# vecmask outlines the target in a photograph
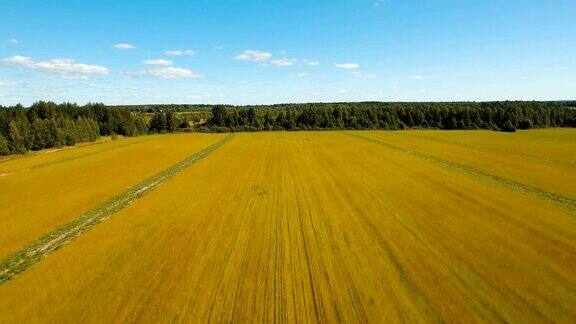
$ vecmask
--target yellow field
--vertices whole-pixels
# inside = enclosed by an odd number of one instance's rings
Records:
[[[573,132],[560,130],[544,131],[540,130],[536,133],[559,134],[559,143],[551,144],[549,139],[545,138],[540,140],[530,132],[522,132],[521,134],[499,133],[487,131],[474,131],[449,133],[445,131],[438,134],[429,131],[385,132],[370,132],[369,134],[399,147],[433,155],[451,161],[464,164],[485,172],[576,200],[576,144],[576,136],[569,136]],[[550,148],[556,148],[556,153],[550,153]]]
[[[576,180],[575,152],[576,130],[540,130],[506,134],[486,132],[290,132],[239,134],[156,189],[127,206],[12,279],[0,285],[0,322],[273,322],[561,322],[576,322]],[[103,194],[113,195],[138,179],[133,168],[143,168],[141,161],[160,159],[137,176],[159,170],[221,139],[222,135],[179,135],[161,137],[120,149],[109,158],[114,151],[54,164],[36,171],[11,164],[6,171],[14,174],[0,178],[0,234],[12,244],[0,251],[12,251],[73,216],[71,211],[64,218],[54,206],[51,215],[33,206],[35,194],[46,203],[69,211],[84,205],[71,197],[75,191],[60,183],[60,178],[73,174],[81,179],[76,191],[92,190],[102,179],[131,178],[108,193],[91,193],[94,202]],[[93,147],[48,154],[54,162]],[[45,162],[28,162],[36,157],[5,162],[29,166]],[[10,210],[26,213],[31,221],[18,221]],[[28,179],[19,188],[8,179]],[[33,233],[19,240],[10,232]],[[19,198],[12,187],[26,193],[27,198]],[[35,188],[49,183],[54,180],[50,189]]]
[[[195,135],[157,136],[130,138],[39,155],[4,162],[0,164],[0,207],[0,258],[27,244],[41,235],[71,220],[86,210],[124,190],[128,187],[162,170],[221,138],[221,135]]]

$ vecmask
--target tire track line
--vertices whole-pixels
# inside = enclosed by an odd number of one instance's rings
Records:
[[[232,134],[227,136],[166,169],[150,177],[119,194],[110,198],[99,205],[85,212],[72,221],[45,235],[21,249],[12,253],[0,261],[0,285],[5,283],[46,257],[50,254],[98,224],[104,221],[115,213],[152,191],[198,161],[202,160],[212,152],[221,147],[233,138]]]
[[[97,155],[102,153],[130,146],[137,144],[139,144],[150,141],[156,138],[148,138],[142,140],[111,147],[107,148],[97,151],[88,153],[81,155],[70,157],[54,161],[37,164],[32,166],[28,168],[14,170],[16,171],[27,170],[25,169],[33,170],[42,168],[50,166],[56,164],[67,162],[79,159],[86,157]]]
[[[527,185],[521,183],[510,179],[505,178],[485,172],[467,165],[443,159],[437,156],[427,154],[414,150],[403,148],[378,139],[349,132],[343,132],[344,134],[370,142],[423,159],[454,169],[465,172],[488,181],[494,183],[507,187],[541,200],[552,202],[558,206],[572,211],[576,211],[576,201],[570,198]]]
[[[510,154],[539,161],[571,167],[576,167],[576,163],[552,159],[545,158],[538,156],[529,154],[525,154],[497,148],[488,148],[484,147],[480,148],[477,145],[465,143],[444,139],[429,137],[423,135],[409,134],[405,135],[416,138],[434,142],[447,144],[456,146],[469,148],[481,151]]]
[[[65,146],[58,148],[56,147],[48,148],[36,151],[30,151],[24,154],[17,154],[1,157],[0,158],[0,164],[21,159],[39,156],[52,153],[60,152],[64,152],[70,150],[88,147],[111,143],[114,140],[108,140],[104,141],[84,142],[77,143],[72,146]],[[125,144],[115,147],[120,147],[142,142],[146,141],[151,139],[148,139],[140,141]],[[108,148],[103,150],[94,152],[95,153],[112,149]]]
[[[53,161],[40,163],[26,167],[15,169],[9,172],[5,173],[5,175],[11,175],[17,173],[26,171],[30,171],[47,167],[57,164],[63,163],[83,158],[118,149],[150,141],[156,138],[147,138],[142,140],[137,141],[123,144],[107,148],[97,151],[86,153],[81,155],[75,156]],[[11,161],[27,157],[25,154],[21,157],[17,157],[12,159],[8,159],[0,161],[0,163]],[[75,148],[82,148],[78,147],[71,146],[60,150],[61,151],[66,151]],[[101,143],[94,143],[81,147],[88,147],[94,145],[109,143],[110,142],[103,142]],[[30,155],[30,157],[36,156],[38,155]]]

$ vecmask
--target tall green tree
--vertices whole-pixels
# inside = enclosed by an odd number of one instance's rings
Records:
[[[7,155],[10,153],[10,149],[8,141],[0,133],[0,156]]]

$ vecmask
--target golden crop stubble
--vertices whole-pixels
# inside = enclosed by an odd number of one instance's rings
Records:
[[[524,130],[513,133],[488,131],[477,130],[473,131],[464,130],[434,131],[411,130],[402,133],[409,136],[416,136],[424,140],[435,140],[441,142],[453,143],[462,146],[473,147],[484,150],[508,153],[512,155],[517,155],[529,158],[545,160],[562,164],[576,164],[576,155],[574,151],[574,143],[576,140],[576,133],[573,129],[567,128],[558,128],[552,129],[542,129]]]
[[[140,137],[127,137],[120,140],[108,140],[99,142],[87,143],[82,143],[75,146],[43,150],[20,155],[10,156],[3,160],[0,160],[0,171],[6,174],[10,174],[15,172],[28,170],[36,168],[41,168],[53,164],[72,160],[113,150],[127,146],[131,146],[146,141],[151,140],[157,136],[144,136]]]
[[[548,161],[543,158],[537,159],[508,152],[506,150],[514,150],[514,144],[506,145],[498,144],[499,150],[489,150],[490,146],[465,146],[454,143],[460,141],[458,133],[445,132],[441,140],[433,141],[422,138],[420,134],[438,139],[438,135],[429,135],[430,132],[421,132],[367,132],[367,135],[390,143],[403,149],[413,150],[453,162],[459,163],[492,175],[504,178],[570,199],[576,200],[576,165],[572,165],[568,162],[564,163],[558,163],[554,161]],[[526,154],[538,154],[537,146],[525,143],[521,146],[527,147]],[[511,137],[517,136],[521,139],[527,131],[507,135]],[[486,135],[488,139],[492,136],[487,132],[474,132],[478,136]],[[557,141],[561,142],[568,136],[559,136]],[[508,139],[508,143],[522,140],[520,139],[512,140]],[[466,138],[470,138],[469,134]]]
[[[0,169],[10,173],[0,178],[0,256],[1,258],[72,219],[87,210],[146,178],[162,170],[218,140],[222,136],[216,135],[183,134],[174,136],[153,136],[109,142],[14,160],[0,164]]]
[[[250,321],[324,322],[408,321],[570,321],[576,317],[574,258],[576,251],[574,214],[530,197],[416,157],[343,134],[326,132],[241,134],[214,153],[19,276],[0,288],[0,322],[39,320],[52,321]]]

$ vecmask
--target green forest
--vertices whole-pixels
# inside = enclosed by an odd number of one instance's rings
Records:
[[[41,149],[74,145],[80,142],[96,141],[100,136],[135,136],[154,133],[166,133],[180,131],[219,132],[290,130],[330,130],[345,129],[356,130],[369,129],[398,130],[418,128],[425,129],[484,129],[511,132],[521,129],[556,127],[576,127],[576,102],[570,101],[544,102],[528,101],[472,102],[424,102],[418,103],[396,102],[324,103],[267,105],[257,106],[203,105],[157,105],[111,106],[90,103],[82,106],[71,103],[57,103],[39,101],[26,108],[21,105],[0,108],[0,155],[19,154]]]

